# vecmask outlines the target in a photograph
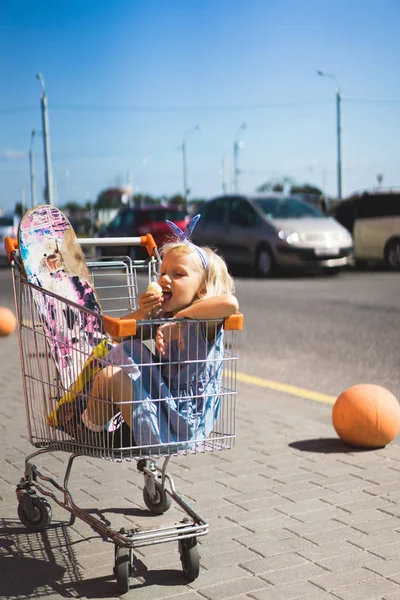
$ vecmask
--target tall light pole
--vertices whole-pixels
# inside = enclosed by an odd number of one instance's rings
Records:
[[[336,76],[330,73],[323,71],[318,70],[317,73],[320,76],[327,77],[334,80],[336,83],[336,117],[337,139],[337,192],[338,200],[342,200],[342,175],[341,152],[341,91],[339,82]]]
[[[228,167],[228,163],[226,158],[225,155],[222,159],[222,168],[221,172],[222,180],[222,190],[224,195],[228,194],[229,188],[229,182]]]
[[[234,193],[237,194],[239,190],[238,187],[238,179],[239,173],[238,162],[238,158],[241,141],[239,138],[242,131],[246,129],[247,126],[246,123],[242,123],[235,137],[233,147],[233,158],[234,180]]]
[[[35,169],[33,153],[33,146],[34,138],[36,134],[36,130],[34,128],[31,133],[31,137],[29,153],[30,178],[31,201],[31,207],[36,206],[36,199],[35,178]]]
[[[42,74],[38,72],[37,77],[40,82],[42,91],[41,98],[41,107],[42,123],[43,137],[44,153],[45,175],[45,198],[47,203],[51,205],[54,204],[53,197],[53,186],[51,162],[50,146],[48,117],[47,110],[47,98],[45,90],[44,80]]]
[[[188,185],[188,180],[187,157],[187,152],[186,139],[188,135],[192,133],[201,129],[199,125],[197,125],[184,132],[182,139],[182,144],[181,148],[182,152],[183,170],[183,188],[184,194],[185,208],[187,211],[187,205],[188,199],[190,192]]]

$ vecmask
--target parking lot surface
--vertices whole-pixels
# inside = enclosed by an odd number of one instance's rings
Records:
[[[306,598],[310,600],[400,598],[400,531],[399,506],[400,446],[395,442],[382,450],[353,452],[336,440],[330,421],[330,407],[248,386],[241,386],[237,413],[238,435],[236,447],[230,451],[172,460],[172,471],[177,487],[210,524],[210,534],[201,539],[201,572],[197,580],[189,585],[182,575],[176,543],[164,544],[137,551],[130,591],[124,597],[156,600],[164,598],[236,598],[273,599]],[[12,336],[0,343],[2,397],[0,415],[2,469],[0,473],[0,547],[1,597],[8,598],[110,598],[118,596],[112,574],[113,548],[78,519],[71,527],[68,513],[54,505],[52,527],[42,533],[28,533],[18,520],[15,486],[24,470],[24,458],[32,449],[28,442],[24,407],[22,401],[16,337]],[[160,520],[179,520],[178,510],[172,509],[162,517],[149,517],[142,502],[140,474],[128,463],[117,464],[80,457],[70,480],[75,502],[115,525],[151,526]],[[45,471],[62,483],[67,455],[59,453],[36,461]]]

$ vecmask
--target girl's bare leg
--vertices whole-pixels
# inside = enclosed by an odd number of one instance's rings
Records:
[[[133,429],[132,403],[134,398],[132,380],[120,368],[112,366],[108,366],[95,376],[93,385],[87,405],[88,415],[89,420],[96,425],[106,425],[117,411],[116,406],[120,410],[125,421],[131,430]],[[95,398],[100,398],[104,401],[95,400]]]

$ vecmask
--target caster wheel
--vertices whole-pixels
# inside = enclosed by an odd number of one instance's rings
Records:
[[[199,576],[200,566],[200,557],[197,545],[197,540],[195,537],[183,539],[179,541],[179,549],[180,557],[182,565],[183,572],[187,579],[191,581],[195,580]]]
[[[124,547],[115,547],[115,562],[114,573],[116,578],[117,584],[117,588],[120,593],[125,593],[129,590],[129,586],[131,571],[131,549]]]
[[[18,511],[18,516],[22,524],[28,529],[32,531],[41,531],[46,529],[49,525],[51,521],[52,513],[50,504],[44,499],[40,497],[28,494],[24,494],[19,498]]]
[[[163,514],[168,511],[171,505],[171,497],[167,493],[162,487],[160,483],[156,481],[155,483],[156,491],[156,495],[154,498],[150,495],[148,490],[146,486],[144,487],[143,492],[143,496],[144,502],[146,506],[152,513],[157,514]]]
[[[145,467],[147,467],[149,462],[147,459],[139,459],[137,463],[137,469],[139,472],[143,472]]]

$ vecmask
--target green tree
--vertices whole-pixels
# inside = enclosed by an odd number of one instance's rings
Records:
[[[21,216],[26,212],[27,208],[26,206],[19,202],[15,204],[15,208],[14,211],[16,215]]]
[[[62,210],[66,210],[72,213],[74,213],[82,210],[83,208],[79,203],[72,201],[67,203],[62,207]]]
[[[174,195],[170,197],[168,201],[169,203],[178,207],[184,207],[185,205],[185,199],[182,195],[177,193],[177,194]]]
[[[289,176],[285,176],[281,179],[273,179],[266,182],[262,184],[258,187],[256,189],[257,192],[262,193],[270,191],[279,192],[283,192],[287,186],[294,184],[294,180]]]
[[[102,191],[98,196],[95,205],[97,209],[102,209],[119,208],[122,204],[122,197],[124,193],[120,188],[109,188]]]
[[[191,198],[189,202],[190,205],[194,204],[192,205],[200,206],[206,202],[206,199],[202,198]]]
[[[133,198],[133,202],[136,206],[140,206],[151,205],[159,202],[154,198],[154,197],[148,194],[143,194],[139,193],[141,194],[135,194]]]
[[[311,184],[305,183],[303,184],[293,184],[290,189],[290,193],[293,194],[303,194],[317,196],[322,196],[323,194],[322,190],[319,188]]]

